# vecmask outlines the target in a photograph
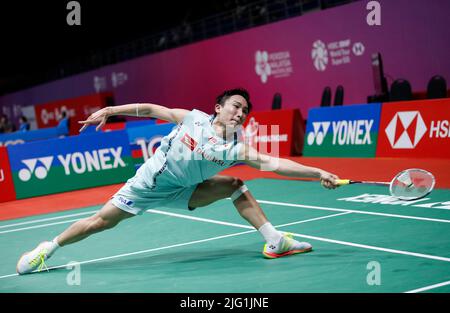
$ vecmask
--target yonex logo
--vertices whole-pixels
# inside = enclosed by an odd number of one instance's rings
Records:
[[[69,153],[65,155],[57,155],[57,159],[62,166],[64,170],[65,175],[71,175],[72,173],[81,174],[88,172],[113,169],[127,166],[121,157],[122,147],[119,147],[113,148],[108,148],[91,151]],[[48,157],[34,158],[20,161],[25,164],[26,168],[21,169],[18,174],[20,180],[25,182],[31,180],[33,172],[38,179],[42,179],[46,178],[54,158],[53,156],[46,156]]]
[[[325,70],[328,63],[328,52],[325,45],[321,40],[318,40],[313,43],[313,48],[311,54],[315,68],[319,71],[323,71]]]
[[[118,201],[128,206],[132,206],[134,202],[131,200],[125,198],[121,196],[119,196],[118,199]]]
[[[419,111],[406,111],[404,112],[397,112],[393,118],[389,123],[385,130],[388,139],[393,149],[410,149],[415,148],[426,132],[427,128],[421,115]]]
[[[271,74],[271,68],[269,62],[269,57],[267,51],[260,51],[258,50],[255,55],[255,61],[256,63],[255,68],[256,74],[260,76],[261,80],[262,83],[266,83],[268,78]]]
[[[330,124],[330,122],[312,122],[313,127],[313,131],[309,133],[307,138],[308,144],[309,145],[313,145],[316,141],[317,145],[321,145],[328,131]]]
[[[26,182],[31,179],[33,172],[38,179],[44,179],[47,175],[52,163],[54,156],[48,156],[46,157],[36,158],[24,160],[21,161],[26,165],[27,168],[21,169],[18,174],[19,179]]]

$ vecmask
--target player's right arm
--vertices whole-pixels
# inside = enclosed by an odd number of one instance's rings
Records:
[[[251,146],[245,143],[239,153],[239,160],[241,160],[248,165],[259,170],[268,171],[272,171],[277,174],[284,176],[301,178],[303,177],[318,178],[325,188],[333,189],[337,187],[336,180],[339,177],[335,175],[319,168],[307,166],[285,158],[276,157],[261,153]]]
[[[88,125],[97,124],[96,130],[99,130],[103,126],[104,126],[109,116],[122,115],[158,118],[166,121],[179,124],[190,111],[183,109],[171,109],[160,105],[148,103],[136,103],[134,104],[128,104],[117,106],[112,106],[103,108],[93,113],[85,121],[79,121],[79,123],[83,125],[79,132],[84,130]]]

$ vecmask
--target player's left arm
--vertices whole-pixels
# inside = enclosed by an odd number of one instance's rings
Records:
[[[305,177],[312,178],[316,178],[320,179],[323,186],[330,189],[333,189],[337,187],[335,180],[339,177],[335,175],[319,168],[303,165],[288,159],[270,156],[259,152],[245,143],[239,153],[239,157],[248,165],[254,168],[265,171],[272,171],[283,176],[303,178]]]

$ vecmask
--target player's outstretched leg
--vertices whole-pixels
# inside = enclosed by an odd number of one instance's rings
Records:
[[[306,242],[299,242],[293,238],[292,234],[277,231],[268,220],[261,208],[244,183],[239,178],[217,175],[198,185],[189,202],[189,206],[194,208],[204,206],[223,198],[231,197],[232,200],[240,215],[259,231],[266,241],[263,251],[264,257],[273,259],[289,255],[312,251],[312,246]]]
[[[95,233],[114,227],[121,221],[134,215],[124,211],[118,208],[108,201],[99,212],[90,217],[78,221],[74,223],[62,233],[51,241],[45,241],[41,243],[33,250],[25,253],[21,256],[16,267],[17,274],[25,274],[30,273],[36,270],[39,271],[46,268],[45,261],[53,255],[53,254],[59,247],[79,241]]]

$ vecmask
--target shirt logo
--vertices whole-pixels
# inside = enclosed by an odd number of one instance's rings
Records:
[[[209,137],[208,140],[210,142],[213,144],[216,144],[217,143],[217,139],[212,136],[213,137]]]
[[[186,133],[185,133],[181,140],[181,142],[187,146],[191,151],[195,151],[194,150],[197,145],[197,142],[191,137]]]

